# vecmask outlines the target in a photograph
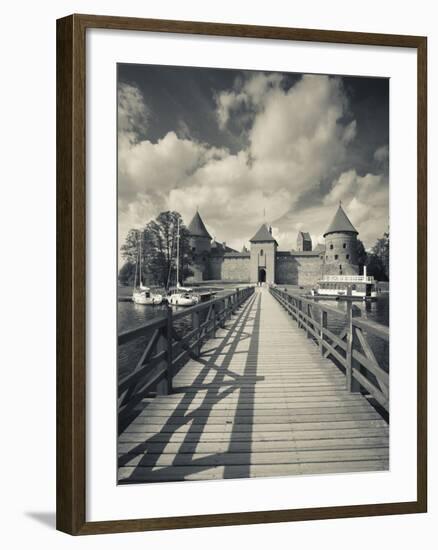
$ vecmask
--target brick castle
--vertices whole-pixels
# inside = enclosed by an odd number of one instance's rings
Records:
[[[250,251],[244,248],[239,252],[211,238],[198,211],[188,226],[193,259],[190,267],[193,275],[186,280],[193,282],[217,280],[226,282],[271,283],[305,286],[314,285],[323,275],[350,274],[358,274],[357,257],[357,232],[340,204],[334,217],[324,235],[324,244],[319,244],[313,249],[310,233],[299,231],[297,238],[296,249],[286,250],[279,250],[277,242],[272,234],[272,228],[264,223],[250,240]]]

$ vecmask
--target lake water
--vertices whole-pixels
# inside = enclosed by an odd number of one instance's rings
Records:
[[[147,306],[138,304],[128,301],[118,301],[118,331],[119,333],[136,328],[141,325],[150,320],[166,316],[167,307],[166,305],[154,306]],[[216,292],[215,297],[219,297],[230,290],[234,290],[235,286],[225,287],[213,287],[209,288],[205,287],[202,288],[203,291],[210,290]],[[132,289],[129,287],[119,287],[119,296],[123,298],[132,296]],[[177,311],[184,308],[172,307],[173,311]]]
[[[370,302],[354,302],[353,317],[359,317],[366,320],[371,320],[389,327],[389,292],[379,295],[376,301]],[[387,372],[389,372],[389,343],[371,334],[366,334],[367,340],[380,366]],[[338,335],[345,327],[345,319],[341,316],[328,314],[328,329]],[[329,306],[338,310],[342,313],[346,313],[347,302],[343,301],[324,301],[322,300],[317,302]]]
[[[118,301],[118,334],[139,327],[152,320],[162,318],[167,315],[167,305],[151,306],[147,306],[134,303],[130,301]],[[140,358],[147,344],[147,340],[150,336],[150,333],[145,337],[141,337],[118,348],[118,375],[122,378],[129,374]],[[183,334],[191,329],[191,316],[189,315],[174,323],[178,333]],[[216,287],[209,289],[203,286],[202,291],[211,290],[216,292],[215,297],[219,297],[235,289],[235,285],[226,287]],[[128,287],[119,287],[119,295],[122,299],[132,296],[132,289]],[[187,310],[190,308],[184,308],[172,307],[172,311]]]
[[[118,329],[119,333],[138,327],[150,320],[166,316],[166,306],[144,306],[121,300],[118,304]],[[381,294],[375,302],[354,302],[354,316],[359,316],[364,319],[369,319],[389,327],[389,294]],[[146,338],[139,338],[134,342],[121,346],[119,350],[119,376],[123,377],[129,373],[140,357],[147,342]],[[371,335],[367,335],[367,339],[380,365],[388,372],[389,366],[389,344]],[[329,313],[328,320],[328,329],[338,335],[345,325],[344,317]],[[322,301],[317,302],[337,309],[341,313],[345,313],[347,306],[346,302],[328,301]],[[190,329],[190,316],[186,316],[177,327],[178,331],[182,333]],[[118,290],[121,296],[129,296],[132,290],[125,287]],[[216,288],[217,296],[221,296],[235,286],[227,288]]]

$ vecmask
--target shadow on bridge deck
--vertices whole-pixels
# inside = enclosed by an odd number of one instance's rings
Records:
[[[388,425],[361,394],[351,394],[346,391],[344,377],[330,360],[321,357],[316,346],[312,344],[267,291],[259,289],[241,308],[225,327],[204,345],[200,357],[190,360],[174,377],[174,394],[143,400],[141,411],[131,424],[119,435],[119,483],[176,481],[190,479],[217,479],[285,475],[384,470],[388,468]]]

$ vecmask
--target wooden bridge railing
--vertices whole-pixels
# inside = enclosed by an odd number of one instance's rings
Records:
[[[185,363],[188,359],[199,355],[203,341],[214,335],[218,327],[223,327],[225,323],[236,311],[254,292],[254,287],[240,288],[228,294],[197,305],[175,312],[168,306],[164,317],[149,322],[137,328],[121,333],[118,337],[118,347],[141,339],[145,340],[146,345],[133,370],[118,383],[118,409],[121,416],[128,415],[143,398],[158,394],[167,394],[172,392],[172,380],[175,367]],[[180,325],[188,327],[187,331],[181,335]]]
[[[347,389],[352,392],[366,391],[389,413],[389,373],[379,365],[369,341],[369,335],[389,343],[389,328],[378,323],[353,316],[353,305],[351,301],[346,302],[347,311],[344,313],[332,307],[290,293],[271,286],[270,292],[295,320],[300,328],[306,331],[307,335],[312,338],[319,347],[323,356],[332,358],[345,369]],[[338,336],[328,329],[328,318],[329,314],[343,317],[345,327]]]

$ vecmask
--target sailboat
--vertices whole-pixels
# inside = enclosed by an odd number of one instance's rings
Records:
[[[193,293],[193,289],[188,287],[181,286],[179,282],[180,244],[180,233],[179,220],[178,218],[177,227],[177,250],[176,273],[176,278],[177,282],[176,287],[167,298],[170,305],[179,306],[191,306],[196,305],[200,301],[200,297]]]
[[[152,293],[149,287],[144,286],[142,282],[142,232],[140,232],[139,248],[137,256],[133,293],[132,297],[132,301],[137,304],[144,305],[156,305],[161,304],[163,300],[163,295],[156,293]],[[139,284],[137,288],[137,267],[139,267]]]

